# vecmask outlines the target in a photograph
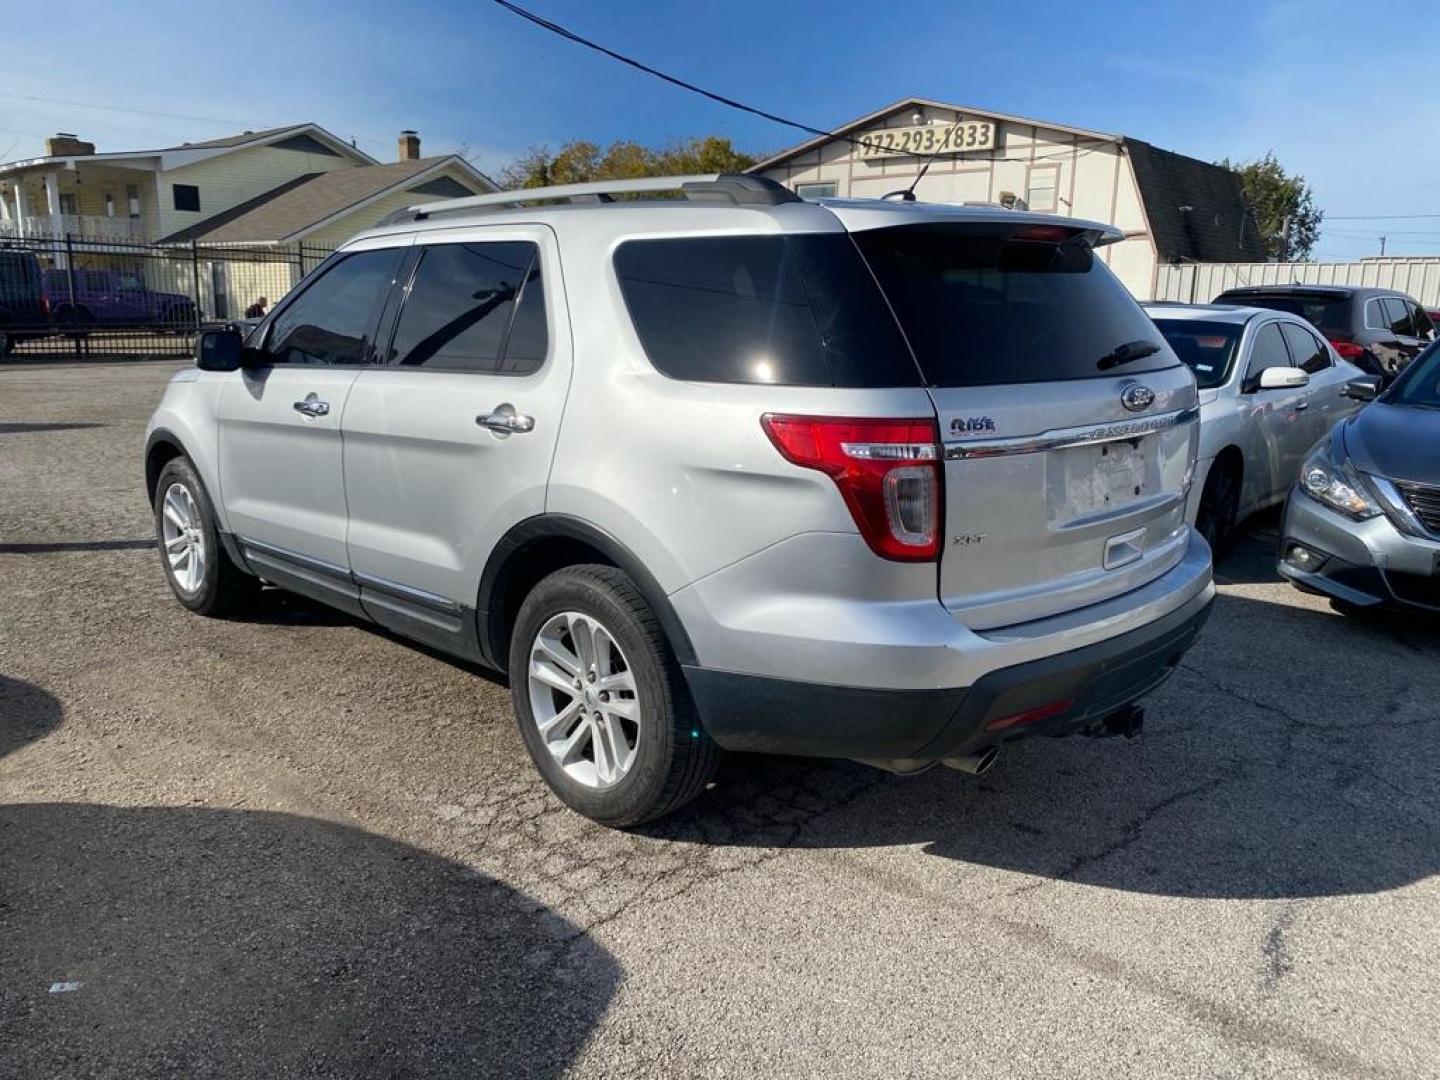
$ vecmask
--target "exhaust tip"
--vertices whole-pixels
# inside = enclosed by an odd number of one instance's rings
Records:
[[[972,754],[943,759],[942,763],[947,767],[975,776],[983,775],[993,766],[1000,753],[1000,747],[996,745],[990,745]]]

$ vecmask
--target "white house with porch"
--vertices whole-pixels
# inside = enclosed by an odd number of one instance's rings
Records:
[[[150,150],[96,153],[95,145],[64,132],[46,140],[44,156],[0,164],[0,238],[36,239],[73,237],[93,241],[163,243],[179,234],[206,243],[240,242],[258,244],[297,242],[332,245],[381,219],[394,205],[496,190],[495,184],[457,155],[421,158],[419,137],[413,130],[400,133],[396,162],[384,164],[316,124],[305,123]],[[243,239],[223,240],[206,236],[208,223],[234,220],[237,208],[245,208],[254,227],[243,231]],[[265,232],[266,215],[254,212],[283,199],[287,213],[269,219],[286,233]],[[325,178],[345,172],[344,182]]]

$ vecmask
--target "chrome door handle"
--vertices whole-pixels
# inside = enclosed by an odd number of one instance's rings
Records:
[[[313,418],[328,415],[330,407],[328,402],[319,400],[316,394],[310,393],[304,400],[293,402],[293,408],[302,415]]]
[[[476,424],[500,435],[527,433],[534,429],[535,422],[532,416],[517,413],[513,405],[507,402],[500,405],[490,413],[476,416]]]
[[[1309,401],[1301,401],[1296,403],[1295,407],[1295,411],[1299,412],[1307,410],[1310,406]]]

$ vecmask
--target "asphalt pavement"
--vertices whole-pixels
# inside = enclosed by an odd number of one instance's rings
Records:
[[[732,757],[711,790],[685,812],[638,833],[611,832],[571,814],[546,792],[525,756],[502,681],[276,591],[244,620],[211,621],[186,613],[167,592],[140,483],[143,425],[176,363],[0,365],[0,1077],[1099,1077],[1440,1076],[1440,621],[1344,613],[1279,581],[1273,571],[1275,515],[1260,518],[1218,570],[1221,596],[1208,627],[1174,679],[1149,699],[1146,734],[1136,740],[1040,740],[1010,748],[982,779],[942,770],[903,780],[848,762]]]

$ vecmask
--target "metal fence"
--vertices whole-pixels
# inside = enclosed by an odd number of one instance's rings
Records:
[[[249,317],[271,305],[330,254],[330,250],[300,244],[256,247],[151,244],[68,235],[61,237],[0,240],[0,356],[9,361],[63,357],[103,358],[189,355],[199,327]]]
[[[1227,289],[1240,286],[1286,284],[1318,284],[1392,288],[1405,292],[1427,307],[1440,307],[1440,258],[1383,258],[1347,263],[1242,263],[1163,264],[1158,267],[1154,299],[1206,303]]]

